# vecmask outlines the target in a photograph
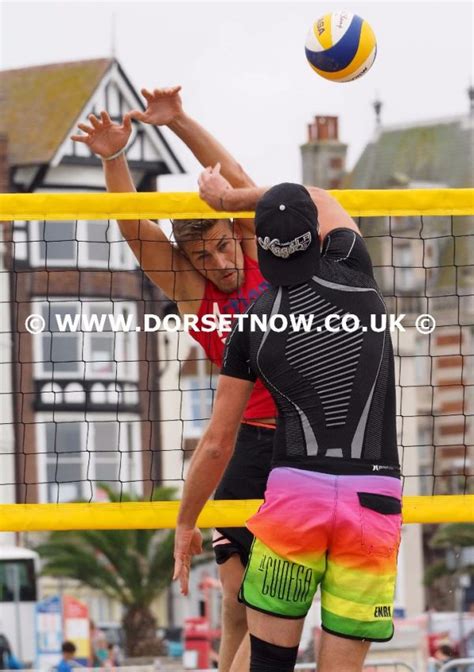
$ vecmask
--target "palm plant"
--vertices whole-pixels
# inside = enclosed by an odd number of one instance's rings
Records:
[[[51,532],[47,540],[36,548],[42,558],[44,575],[74,579],[87,586],[99,590],[109,597],[120,602],[123,607],[122,623],[125,634],[127,656],[159,655],[162,651],[162,645],[156,634],[157,622],[151,610],[152,603],[170,585],[173,568],[173,554],[174,532],[165,530],[81,530],[68,532]],[[175,499],[175,489],[160,487],[153,494],[153,500],[167,501]],[[102,485],[111,502],[139,501],[137,497],[119,495],[106,485]]]
[[[431,563],[425,570],[425,585],[432,586],[437,580],[447,577],[457,578],[461,574],[474,574],[474,565],[460,566],[456,559],[461,557],[461,553],[464,548],[474,547],[474,524],[470,523],[450,523],[441,525],[437,528],[428,545],[433,549],[444,551],[443,557]],[[454,558],[454,562],[448,562],[448,553]]]

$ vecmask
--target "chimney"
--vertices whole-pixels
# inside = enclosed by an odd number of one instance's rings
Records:
[[[328,116],[316,116],[313,122],[308,125],[308,141],[312,142],[328,140],[338,140],[338,117]]]
[[[321,116],[317,115],[312,123],[308,124],[308,136],[307,143],[301,146],[303,180],[304,184],[321,187],[327,189],[338,189],[345,174],[345,165],[347,146],[339,141],[339,121],[337,116]]]

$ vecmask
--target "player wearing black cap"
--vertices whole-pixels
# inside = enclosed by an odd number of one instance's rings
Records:
[[[255,538],[240,597],[247,606],[252,653],[250,672],[293,670],[303,622],[317,588],[321,584],[323,634],[318,663],[319,672],[359,672],[371,641],[385,641],[393,635],[392,610],[401,519],[401,492],[396,444],[393,354],[388,330],[373,330],[372,315],[380,325],[387,313],[375,281],[369,255],[355,224],[330,196],[319,190],[308,191],[299,185],[284,184],[271,188],[259,201],[256,210],[256,229],[260,270],[273,286],[253,303],[242,326],[236,324],[228,340],[212,418],[193,460],[184,490],[177,531],[175,576],[179,576],[185,589],[190,556],[196,549],[198,534],[193,528],[198,514],[231,455],[236,428],[247,397],[257,377],[264,382],[277,404],[279,415],[274,445],[273,464],[263,506],[247,523]],[[223,208],[251,209],[258,190],[227,190],[219,196]],[[251,317],[278,317],[287,321],[285,328],[251,331]],[[294,320],[312,318],[308,329],[296,329]],[[324,238],[321,250],[318,232],[318,211]],[[346,331],[340,327],[349,316],[352,326]],[[204,182],[200,191],[212,190]]]

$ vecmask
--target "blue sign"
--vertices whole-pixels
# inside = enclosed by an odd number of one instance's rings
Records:
[[[57,595],[38,602],[36,606],[36,664],[37,669],[49,668],[58,664],[61,659],[61,648],[63,639],[62,624],[62,615],[61,598]]]

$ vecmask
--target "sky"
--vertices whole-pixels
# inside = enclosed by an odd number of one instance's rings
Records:
[[[315,115],[337,115],[340,120],[340,139],[348,145],[348,168],[352,167],[375,130],[375,116],[372,105],[377,96],[382,102],[382,124],[391,125],[468,113],[467,88],[472,80],[473,42],[471,2],[387,2],[349,2],[333,0],[322,2],[243,2],[159,1],[139,2],[94,1],[28,2],[16,0],[0,3],[0,65],[3,69],[116,55],[136,90],[181,84],[185,110],[224,143],[258,184],[301,180],[300,145],[306,141],[308,124]],[[375,31],[379,50],[373,68],[358,81],[340,84],[324,80],[311,70],[304,57],[305,36],[314,21],[325,12],[346,9],[364,17]],[[165,128],[167,138],[189,174],[160,180],[160,190],[195,190],[199,167],[189,151]]]

